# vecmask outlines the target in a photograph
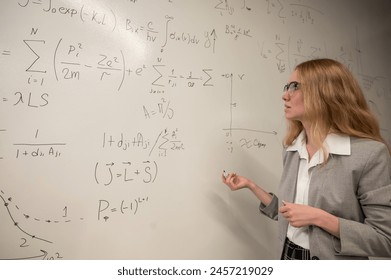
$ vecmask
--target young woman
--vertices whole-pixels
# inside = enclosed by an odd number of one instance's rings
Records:
[[[361,88],[349,70],[339,62],[329,59],[317,59],[302,63],[296,67],[284,89],[285,116],[288,123],[288,129],[284,140],[283,171],[279,188],[279,198],[247,178],[234,173],[222,178],[223,182],[232,190],[247,188],[253,192],[260,201],[260,212],[279,222],[279,238],[278,255],[282,259],[367,259],[371,256],[382,257],[391,257],[391,167],[390,150],[380,134],[379,124],[369,109]]]

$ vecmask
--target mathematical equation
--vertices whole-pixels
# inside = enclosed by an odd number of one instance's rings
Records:
[[[150,77],[154,74],[158,76],[151,81],[151,85],[160,87],[167,86],[175,87],[179,85],[178,79],[188,79],[188,87],[195,87],[195,80],[202,80],[202,86],[212,86],[211,67],[189,70],[188,73],[175,73],[175,67],[158,64],[147,65],[139,62],[135,64],[127,60],[127,54],[121,49],[111,52],[102,51],[93,55],[87,43],[67,41],[60,37],[56,43],[41,39],[26,39],[22,41],[35,57],[30,66],[25,70],[30,76],[26,78],[29,84],[35,83],[40,85],[44,85],[45,77],[37,75],[49,73],[47,67],[53,70],[56,81],[76,81],[91,78],[90,71],[95,72],[92,76],[99,80],[114,83],[118,92],[123,88],[126,77],[139,77],[143,75]],[[167,15],[158,22],[154,20],[147,20],[143,23],[138,23],[132,18],[119,16],[111,8],[96,7],[85,4],[64,5],[62,2],[53,0],[41,0],[37,1],[23,0],[17,2],[18,8],[27,9],[32,9],[39,6],[42,13],[49,15],[55,15],[79,21],[84,24],[88,23],[107,28],[112,32],[116,30],[134,35],[138,38],[153,43],[157,42],[157,36],[162,35],[159,41],[162,53],[169,45],[170,41],[188,45],[201,45],[206,49],[211,49],[215,53],[217,40],[222,34],[237,41],[239,37],[245,37],[257,40],[261,48],[260,55],[266,59],[273,51],[277,64],[278,70],[282,73],[286,71],[286,64],[289,59],[284,58],[284,54],[288,54],[284,43],[277,39],[274,45],[275,51],[260,38],[253,37],[250,27],[229,23],[221,26],[219,30],[213,27],[198,34],[177,29],[175,17]],[[276,13],[278,18],[299,17],[304,21],[314,23],[313,13],[323,17],[323,12],[307,5],[268,0],[260,11],[256,11],[245,1],[215,1],[211,7],[221,15],[226,11],[230,16],[236,11],[242,10],[247,13],[267,11],[267,15]],[[38,108],[47,106],[50,102],[50,93],[46,91],[41,92],[17,91],[11,96],[2,97],[4,102],[8,102],[12,98],[12,104]],[[306,57],[317,57],[319,52],[319,46],[310,46],[312,52]],[[43,66],[47,60],[45,56],[54,57],[53,65]],[[31,35],[35,37],[38,36],[38,28],[32,28]],[[2,54],[8,56],[12,56],[12,51],[4,50]],[[167,70],[171,73],[163,74],[163,67],[172,68]],[[128,1],[132,5],[137,5],[137,1]],[[169,5],[174,5],[169,0]],[[56,47],[50,47],[54,43]],[[154,89],[150,89],[154,91],[162,91]]]
[[[50,70],[53,69],[56,82],[79,82],[83,80],[87,83],[92,82],[94,77],[97,81],[112,84],[118,92],[126,85],[127,79],[146,77],[150,78],[150,89],[145,93],[165,93],[166,88],[175,88],[179,86],[189,88],[214,86],[215,78],[213,68],[208,66],[200,69],[191,69],[184,73],[179,73],[175,66],[163,64],[161,56],[157,58],[157,64],[150,64],[140,63],[136,65],[131,61],[127,61],[127,56],[122,49],[112,53],[103,50],[101,53],[91,54],[87,44],[80,42],[64,42],[61,37],[51,51],[50,44],[43,40],[33,40],[27,39],[23,40],[26,50],[30,52],[33,56],[32,62],[24,70],[27,75],[26,82],[28,86],[36,85],[41,87],[45,85],[45,81]],[[258,41],[258,48],[259,56],[264,59],[274,59],[278,72],[283,73],[292,70],[295,65],[304,60],[326,56],[326,51],[324,43],[315,43],[305,42],[302,38],[284,37],[277,33],[272,41]],[[3,97],[3,102],[11,101],[13,106],[24,106],[38,108],[47,106],[50,102],[50,94],[46,89],[35,93],[36,87],[29,91],[20,90]],[[345,47],[341,46],[337,55],[338,59],[348,66],[353,63],[354,54]],[[53,66],[43,63],[54,55]],[[38,30],[33,30],[31,34],[36,34]],[[9,50],[6,55],[12,57]]]
[[[39,136],[40,131],[37,128],[31,141],[12,143],[12,146],[15,148],[13,154],[15,159],[34,159],[43,158],[41,159],[48,158],[60,158],[63,152],[67,145],[67,143],[63,142],[52,142],[54,141],[46,142],[41,140]],[[0,129],[0,137],[3,136],[9,137],[7,129]],[[4,155],[0,154],[0,160],[8,158]]]
[[[149,201],[149,196],[139,197],[133,199],[127,200],[122,200],[114,205],[113,207],[109,200],[99,200],[98,204],[98,208],[97,217],[98,221],[103,221],[107,222],[110,218],[110,215],[114,214],[129,215],[135,215],[139,212],[141,207],[145,207]]]
[[[28,226],[29,223],[39,223],[43,226],[48,227],[55,227],[60,224],[71,224],[77,222],[86,222],[84,218],[73,219],[68,216],[71,209],[67,206],[63,207],[61,211],[62,215],[58,218],[40,217],[31,213],[22,211],[12,196],[7,196],[3,190],[0,190],[0,200],[2,204],[0,207],[4,207],[8,215],[8,219],[4,220],[4,227],[10,226],[16,228],[19,233],[14,236],[18,241],[20,247],[13,250],[16,251],[12,254],[18,257],[8,257],[0,256],[0,260],[58,260],[64,258],[63,254],[55,248],[55,240],[32,232],[31,226]],[[98,200],[96,204],[96,221],[101,221],[108,222],[111,216],[115,214],[136,216],[141,209],[147,206],[150,200],[149,196],[138,196],[138,197],[120,200],[117,204],[105,199]],[[38,248],[36,253],[28,248]]]
[[[147,20],[143,23],[139,23],[132,19],[127,17],[119,16],[111,9],[108,11],[101,8],[93,7],[84,4],[71,7],[66,7],[61,4],[56,7],[54,0],[45,0],[33,1],[28,0],[24,3],[19,3],[20,8],[28,8],[37,5],[44,7],[40,10],[45,13],[60,16],[64,16],[70,19],[79,21],[85,24],[91,24],[96,27],[100,27],[112,32],[116,30],[122,32],[126,32],[131,35],[136,35],[148,42],[158,44],[157,38],[161,33],[163,37],[159,41],[161,45],[161,51],[163,52],[168,43],[172,41],[182,44],[195,46],[199,45],[206,49],[211,49],[214,53],[215,47],[215,43],[217,36],[214,29],[202,32],[201,35],[175,29],[172,25],[172,21],[174,21],[174,17],[167,15],[163,18],[163,23],[157,24],[152,20]],[[164,26],[164,31],[156,29],[156,25]]]
[[[156,155],[160,157],[167,157],[170,152],[179,152],[185,150],[185,146],[183,142],[180,138],[179,130],[178,128],[172,129],[165,128],[159,132],[154,138],[149,138],[144,134],[146,133],[138,132],[133,136],[129,136],[122,132],[117,135],[107,133],[103,133],[102,142],[102,148],[112,150],[126,151],[132,149],[140,151],[144,151],[149,156]]]
[[[142,182],[146,184],[150,183],[154,183],[158,175],[158,165],[156,161],[142,161],[141,163],[137,163],[130,161],[126,161],[124,162],[114,162],[102,163],[98,162],[95,164],[94,175],[95,181],[98,185],[103,184],[104,186],[108,186],[112,184],[114,179],[120,180],[125,183],[130,182],[136,181],[138,179]]]
[[[24,71],[31,74],[27,79],[27,84],[34,84],[43,85],[45,79],[41,77],[37,77],[31,76],[35,73],[39,73],[44,74],[48,73],[49,69],[53,69],[56,81],[65,80],[80,80],[91,75],[86,71],[97,71],[96,78],[101,81],[109,80],[110,76],[115,76],[114,73],[118,73],[117,81],[117,90],[119,91],[122,87],[125,77],[133,75],[136,76],[142,76],[148,66],[156,76],[154,79],[152,74],[147,74],[152,77],[151,85],[159,86],[168,86],[175,87],[175,82],[178,78],[185,79],[203,79],[199,76],[194,77],[191,70],[187,73],[174,73],[176,69],[169,69],[169,73],[164,77],[164,69],[168,65],[160,64],[146,66],[145,64],[135,65],[131,62],[126,62],[126,56],[123,50],[118,50],[114,53],[109,53],[105,52],[93,54],[88,44],[81,42],[64,42],[64,38],[60,38],[52,49],[49,48],[54,43],[39,39],[24,39],[23,42],[28,50],[33,56],[32,62]],[[202,69],[198,71],[205,76],[204,86],[209,86],[208,82],[212,79],[208,73],[212,69]],[[54,57],[52,65],[45,63],[50,57]],[[31,34],[33,36],[37,36],[38,30],[33,28]],[[6,53],[12,57],[11,52]],[[194,87],[194,83],[188,85]],[[162,58],[156,59],[160,62]]]
[[[29,158],[48,157],[57,158],[61,156],[62,150],[59,148],[66,145],[66,143],[60,143],[36,144],[19,143],[14,145],[19,147],[16,150],[16,158]]]

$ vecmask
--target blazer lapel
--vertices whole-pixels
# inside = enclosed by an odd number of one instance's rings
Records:
[[[284,168],[284,173],[282,177],[283,178],[281,182],[280,195],[281,199],[288,202],[293,202],[295,197],[298,173],[300,157],[298,152],[287,152],[286,163],[285,161],[285,166],[289,166],[289,168]]]

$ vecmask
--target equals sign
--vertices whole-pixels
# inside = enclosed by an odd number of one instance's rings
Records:
[[[7,98],[3,98],[3,102],[7,102],[9,100]]]
[[[3,50],[2,53],[2,55],[11,55],[11,52],[6,50]]]

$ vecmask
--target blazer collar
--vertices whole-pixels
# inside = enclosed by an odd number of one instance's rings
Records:
[[[351,155],[350,138],[348,135],[342,135],[331,133],[327,135],[327,136],[323,144],[325,148],[330,154],[341,155]],[[300,156],[307,154],[306,149],[305,140],[306,138],[304,129],[301,132],[295,140],[291,145],[287,147],[287,151],[295,151],[299,152]]]

